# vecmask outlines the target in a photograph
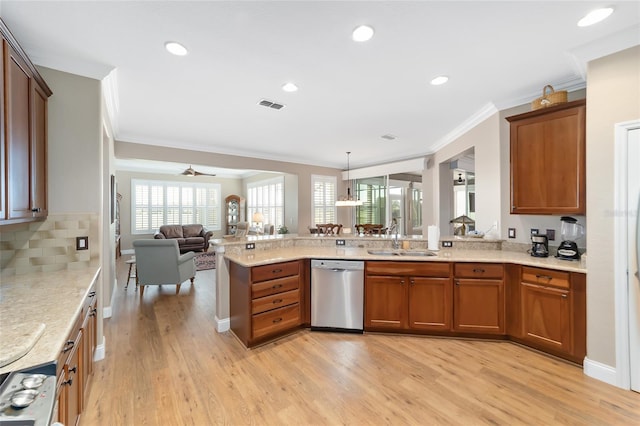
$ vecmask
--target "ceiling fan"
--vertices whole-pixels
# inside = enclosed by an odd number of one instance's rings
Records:
[[[191,176],[215,176],[217,175],[213,174],[199,172],[192,168],[191,164],[190,166],[181,173],[182,175]]]

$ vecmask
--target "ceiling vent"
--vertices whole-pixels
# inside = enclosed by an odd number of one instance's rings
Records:
[[[386,135],[382,135],[381,138],[391,141],[396,139],[396,136],[395,136],[391,134],[384,134]]]
[[[274,109],[279,110],[285,107],[285,105],[274,102],[267,100],[263,99],[257,104],[259,105]]]

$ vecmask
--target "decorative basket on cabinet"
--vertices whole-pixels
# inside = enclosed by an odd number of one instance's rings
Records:
[[[543,95],[531,102],[532,110],[535,110],[567,102],[567,90],[555,91],[551,85],[546,85],[543,89]]]

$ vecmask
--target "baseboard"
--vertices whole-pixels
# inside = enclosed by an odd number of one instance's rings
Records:
[[[615,386],[620,387],[617,382],[617,374],[615,368],[605,364],[596,361],[590,360],[585,357],[583,365],[583,371],[585,375]]]
[[[221,333],[230,330],[230,318],[220,319],[216,316],[215,319],[217,332]]]
[[[106,354],[105,347],[105,339],[103,335],[103,338],[102,343],[97,345],[96,348],[94,355],[94,361],[99,361],[104,359]]]
[[[110,318],[112,317],[112,306],[111,305],[103,307],[103,319]],[[112,295],[110,300],[113,302],[114,299],[116,294],[117,288],[117,280],[114,280]]]

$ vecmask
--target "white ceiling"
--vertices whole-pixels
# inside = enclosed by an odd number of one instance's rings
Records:
[[[497,110],[529,102],[540,95],[545,84],[568,90],[585,87],[586,61],[640,43],[640,1],[461,2],[427,1],[285,1],[194,1],[0,1],[0,14],[35,64],[100,79],[109,75],[116,140],[345,168],[347,151],[351,151],[351,169],[426,155]],[[581,29],[575,23],[593,8],[613,5],[616,11],[607,21]],[[359,24],[369,24],[377,30],[373,39],[365,43],[353,43],[350,32]],[[175,57],[164,50],[165,41],[179,41],[190,50],[186,57]],[[256,105],[263,98],[287,105],[279,111]],[[441,74],[449,75],[449,82],[439,87],[428,84],[432,78]],[[280,86],[289,80],[301,87],[297,93],[285,93]],[[398,138],[390,143],[380,136],[393,134]]]

